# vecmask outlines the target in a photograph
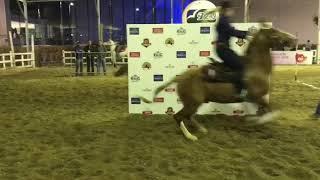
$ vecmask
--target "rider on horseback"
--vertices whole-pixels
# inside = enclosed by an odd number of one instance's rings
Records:
[[[237,55],[234,51],[230,49],[230,42],[229,42],[231,37],[237,37],[243,39],[245,39],[248,33],[249,32],[236,30],[235,28],[230,25],[230,21],[229,19],[234,15],[234,11],[230,2],[226,1],[225,0],[222,4],[220,12],[220,16],[216,29],[218,36],[217,42],[215,42],[217,47],[216,50],[217,54],[222,61],[223,59],[224,64],[232,70],[240,74],[239,75],[237,79],[236,81],[235,79],[235,85],[240,94],[240,95],[243,99],[246,96],[247,92],[244,85],[243,78],[244,70],[244,66],[240,59],[241,59],[241,57]],[[208,72],[209,76],[214,78],[215,74],[217,73],[213,70],[209,70]]]

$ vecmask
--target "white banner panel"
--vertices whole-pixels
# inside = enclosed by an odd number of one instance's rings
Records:
[[[196,24],[132,24],[127,26],[127,33],[129,60],[128,58],[129,70],[128,74],[129,80],[129,113],[158,114],[171,114],[177,112],[182,108],[182,104],[180,103],[176,93],[176,85],[171,86],[160,93],[153,104],[148,104],[144,103],[135,96],[141,95],[147,98],[151,99],[153,95],[153,91],[159,86],[185,71],[189,68],[199,67],[208,63],[208,56],[217,58],[212,42],[216,40],[216,36],[215,27],[211,24]],[[224,104],[208,103],[199,108],[198,114],[216,114],[239,115],[243,115],[247,113],[256,114],[256,106],[249,111],[240,104]],[[241,56],[248,46],[249,42],[238,38],[233,38],[231,47]],[[258,30],[260,27],[258,23],[248,23],[246,24],[233,24],[238,29],[248,31],[249,29]]]
[[[287,65],[298,64],[311,65],[313,61],[313,51],[272,51],[273,64],[278,65]]]

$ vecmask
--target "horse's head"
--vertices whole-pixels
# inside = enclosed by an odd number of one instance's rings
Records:
[[[275,48],[280,46],[281,47],[295,47],[297,43],[297,38],[293,35],[288,33],[274,28],[269,28],[265,26],[267,25],[263,25],[263,28],[255,35],[255,39],[257,39],[261,44],[267,48]]]

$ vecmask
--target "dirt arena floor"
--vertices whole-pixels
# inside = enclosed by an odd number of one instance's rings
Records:
[[[311,117],[320,98],[320,92],[298,84],[294,82],[294,66],[286,67],[275,67],[275,72],[273,76],[273,90],[271,98],[272,104],[282,112],[280,117],[273,122],[262,126],[252,126],[238,119],[222,116],[203,116],[197,118],[205,124],[209,131],[209,135],[196,134],[200,137],[198,142],[187,141],[178,130],[171,116],[155,116],[145,117],[138,115],[128,115],[127,94],[127,77],[116,78],[109,75],[105,77],[70,77],[71,70],[67,68],[43,68],[32,70],[0,71],[0,180],[154,180],[258,180],[262,179],[269,180],[277,179],[316,180],[320,179],[320,120],[316,120]],[[299,75],[300,80],[320,87],[320,66],[300,66]]]

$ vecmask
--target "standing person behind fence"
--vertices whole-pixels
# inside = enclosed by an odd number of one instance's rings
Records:
[[[104,46],[102,41],[99,41],[99,44],[97,49],[98,53],[97,68],[97,73],[100,74],[101,68],[102,66],[103,70],[105,76],[106,74],[106,61],[105,59],[107,50],[105,46]]]
[[[94,46],[92,45],[92,41],[90,40],[89,39],[88,44],[84,49],[84,50],[86,53],[87,70],[87,72],[88,76],[89,74],[92,75],[94,74],[94,63],[95,65],[94,58],[94,54],[93,54],[95,50],[94,51]]]
[[[83,52],[84,52],[80,46],[80,42],[77,42],[74,50],[75,51],[76,63],[76,73],[75,71],[76,75],[75,73],[76,76],[82,75],[83,71]]]
[[[308,40],[305,47],[306,51],[311,51],[312,47],[312,45],[310,41],[311,40]]]

